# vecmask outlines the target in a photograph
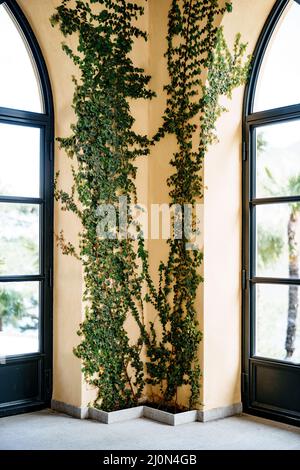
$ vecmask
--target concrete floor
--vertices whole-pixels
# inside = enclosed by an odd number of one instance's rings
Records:
[[[0,419],[0,450],[31,450],[35,449],[50,450],[95,450],[104,449],[157,450],[172,449],[181,450],[260,449],[287,449],[300,450],[300,428],[286,425],[244,415],[232,417],[212,422],[204,423],[197,422],[173,427],[154,422],[146,419],[138,419],[117,424],[107,425],[89,420],[79,420],[48,410]]]

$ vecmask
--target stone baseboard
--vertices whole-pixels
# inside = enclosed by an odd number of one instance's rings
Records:
[[[55,400],[51,400],[51,408],[56,411],[62,413],[66,414],[79,419],[87,419],[89,414],[89,408],[87,407],[78,407],[59,401]]]
[[[142,406],[111,412],[107,412],[93,408],[84,407],[82,408],[78,407],[55,400],[52,400],[51,404],[52,410],[69,415],[79,419],[93,419],[105,424],[110,424],[144,417],[161,423],[173,426],[198,421],[204,423],[206,422],[224,418],[242,413],[242,404],[238,403],[231,405],[205,411],[195,410],[174,414],[146,406]]]
[[[238,403],[222,407],[216,408],[210,410],[198,411],[198,421],[202,422],[206,422],[224,418],[240,414],[242,413],[242,403]]]

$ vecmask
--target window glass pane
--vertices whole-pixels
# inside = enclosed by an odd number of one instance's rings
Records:
[[[39,351],[39,282],[25,282],[23,283],[0,283],[0,356],[3,357],[13,355],[36,352]]]
[[[0,206],[0,276],[9,275],[20,275],[39,274],[39,206],[23,204],[1,203]]]
[[[43,112],[43,107],[42,103],[39,83],[32,58],[22,36],[14,22],[6,7],[2,4],[0,7],[0,64],[1,68],[0,79],[0,107],[4,107],[36,112]]]
[[[6,124],[0,123],[0,194],[6,196],[39,197],[40,189],[40,129],[36,128],[23,126]]]
[[[300,320],[298,311],[298,307],[299,286],[277,285],[256,285],[256,356],[260,356],[280,360],[285,360],[300,363]]]
[[[300,195],[300,120],[278,123],[277,124],[260,127],[256,131],[256,197],[289,196]]]
[[[299,236],[300,230],[300,205],[299,204],[275,204],[256,206],[256,213],[256,275],[263,277],[299,278],[300,240]]]
[[[254,111],[259,111],[300,103],[300,56],[299,52],[300,34],[300,5],[294,1],[291,1],[281,19],[272,37],[264,58],[260,72],[255,96]]]

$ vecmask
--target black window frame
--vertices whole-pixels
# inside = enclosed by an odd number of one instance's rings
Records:
[[[300,279],[260,277],[255,276],[256,235],[255,218],[253,214],[257,205],[295,202],[300,200],[300,196],[286,197],[271,197],[257,198],[255,194],[256,174],[255,164],[256,160],[256,145],[255,132],[256,128],[265,125],[285,122],[300,119],[300,104],[293,105],[256,112],[253,111],[256,88],[262,63],[275,29],[290,0],[277,0],[262,31],[254,52],[250,79],[246,87],[243,108],[242,143],[243,141],[242,156],[242,279],[242,372],[241,382],[243,409],[248,413],[293,424],[300,425],[299,413],[295,413],[281,408],[259,402],[257,398],[257,383],[256,375],[258,370],[262,371],[265,366],[283,371],[288,367],[291,373],[299,374],[299,365],[280,360],[271,359],[255,355],[255,285],[260,284],[300,285]],[[300,0],[293,0],[299,4]]]
[[[40,347],[39,352],[6,357],[5,364],[0,367],[12,366],[26,363],[37,362],[37,373],[39,384],[39,392],[35,400],[6,406],[0,406],[0,417],[2,416],[40,409],[50,405],[52,395],[53,337],[53,241],[54,197],[54,110],[50,79],[42,52],[31,27],[21,9],[15,0],[0,0],[0,5],[5,4],[11,12],[27,42],[37,69],[44,110],[40,113],[15,109],[0,107],[0,123],[4,123],[37,128],[41,129],[40,176],[40,197],[8,197],[0,196],[0,203],[20,203],[37,204],[40,208],[40,271],[38,275],[0,276],[0,282],[40,281]]]

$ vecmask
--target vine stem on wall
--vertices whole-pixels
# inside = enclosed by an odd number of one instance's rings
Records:
[[[230,1],[221,9],[218,0],[172,0],[168,17],[167,59],[170,82],[165,86],[167,102],[162,125],[152,140],[133,130],[134,119],[130,109],[130,100],[151,99],[156,95],[148,88],[150,78],[142,68],[136,67],[131,57],[134,41],[139,38],[147,39],[146,33],[137,26],[137,21],[145,11],[141,6],[126,0],[75,0],[75,8],[69,7],[69,0],[62,0],[51,20],[53,26],[58,24],[63,36],[77,35],[78,45],[76,52],[63,43],[63,49],[79,70],[79,79],[73,78],[75,89],[73,104],[77,121],[71,127],[71,136],[59,139],[60,145],[77,164],[72,166],[73,184],[70,192],[56,187],[55,195],[63,210],[70,211],[80,220],[82,227],[79,237],[79,251],[59,233],[57,240],[64,254],[75,256],[83,264],[85,287],[83,299],[86,306],[85,319],[79,328],[80,343],[73,352],[81,359],[85,380],[97,389],[96,407],[109,411],[135,406],[142,399],[146,383],[160,388],[159,404],[178,406],[179,391],[183,386],[189,389],[189,408],[197,405],[200,393],[200,369],[197,357],[201,336],[195,302],[199,286],[203,279],[199,273],[203,257],[202,251],[196,248],[185,232],[180,240],[174,237],[169,240],[169,257],[167,263],[159,264],[159,283],[156,287],[149,273],[149,258],[141,230],[137,240],[120,237],[119,228],[110,231],[110,237],[103,239],[98,236],[99,214],[99,207],[114,208],[116,220],[120,220],[119,197],[127,197],[127,205],[137,202],[135,181],[137,172],[136,159],[149,155],[151,146],[169,134],[176,135],[177,151],[172,155],[166,155],[174,171],[166,183],[169,187],[170,204],[182,207],[181,228],[185,226],[184,206],[190,204],[193,210],[202,197],[204,188],[201,174],[205,155],[209,146],[216,140],[215,127],[218,118],[225,109],[219,103],[220,96],[230,97],[233,89],[246,81],[250,60],[244,61],[246,47],[237,35],[232,54],[226,44],[222,28],[216,26],[217,21],[225,12],[233,9]],[[158,314],[158,322],[145,322],[144,311],[146,303],[152,303]],[[134,342],[125,327],[129,318],[134,319],[139,331],[138,337]],[[133,223],[130,210],[126,228]],[[141,358],[145,348],[147,355],[146,362]],[[198,222],[192,214],[193,227]],[[93,9],[94,4],[101,8]]]
[[[218,19],[227,11],[232,11],[232,2],[227,2],[224,8],[220,8],[218,0],[203,1],[197,0],[172,0],[168,20],[167,50],[166,54],[170,81],[165,87],[167,94],[167,104],[163,119],[163,124],[154,137],[154,142],[160,141],[167,134],[175,134],[178,150],[170,158],[170,164],[175,170],[168,180],[170,203],[181,207],[182,221],[181,228],[185,227],[185,218],[191,217],[193,228],[199,223],[195,215],[196,204],[202,200],[204,189],[202,174],[204,158],[210,144],[216,141],[215,128],[217,120],[226,109],[218,103],[221,96],[231,97],[233,89],[245,83],[248,76],[250,59],[245,60],[246,45],[241,43],[239,34],[236,38],[233,53],[229,50],[221,27],[216,26]],[[162,336],[157,335],[158,325],[151,322],[147,369],[149,374],[148,383],[160,386],[160,401],[178,407],[178,390],[184,386],[189,388],[189,408],[195,407],[199,402],[201,373],[198,361],[198,346],[202,337],[198,322],[199,313],[195,305],[198,288],[203,279],[199,273],[204,254],[195,246],[191,249],[191,239],[185,235],[177,241],[176,236],[169,240],[169,257],[166,264],[161,263],[159,268],[160,276],[159,288],[153,296],[151,287],[147,300],[152,302],[159,313]],[[185,213],[184,207],[191,204],[191,213]]]
[[[143,274],[139,271],[135,240],[120,237],[120,231],[108,233],[108,237],[102,239],[98,235],[97,228],[105,214],[99,215],[99,208],[105,206],[114,208],[117,219],[120,220],[119,197],[126,197],[128,205],[137,202],[135,182],[137,169],[135,165],[136,159],[149,155],[149,142],[146,136],[136,133],[133,129],[134,119],[130,111],[129,100],[150,99],[155,95],[148,87],[150,77],[145,74],[143,69],[135,66],[129,55],[137,38],[147,39],[146,33],[137,27],[137,20],[144,12],[143,8],[134,3],[122,0],[104,0],[76,1],[74,9],[68,6],[69,0],[63,0],[51,20],[53,25],[58,24],[64,36],[76,35],[79,41],[77,51],[73,51],[64,43],[63,48],[79,70],[80,76],[78,80],[74,79],[75,89],[73,104],[77,120],[71,129],[71,137],[59,139],[60,145],[71,159],[76,159],[76,171],[73,166],[73,187],[70,193],[57,188],[55,193],[64,210],[72,211],[80,220],[82,229],[79,235],[80,247],[79,254],[71,243],[65,241],[63,233],[58,236],[58,241],[64,253],[75,256],[83,263],[85,287],[83,299],[86,306],[85,319],[80,326],[79,333],[81,340],[74,352],[81,360],[86,381],[94,386],[98,392],[94,406],[109,411],[135,406],[142,396],[145,384],[144,364],[141,358],[145,334],[145,326],[142,299]],[[130,338],[125,325],[129,318],[134,319],[141,333],[135,341]],[[99,4],[102,8],[97,13],[92,4]],[[129,213],[127,227],[133,222]]]

